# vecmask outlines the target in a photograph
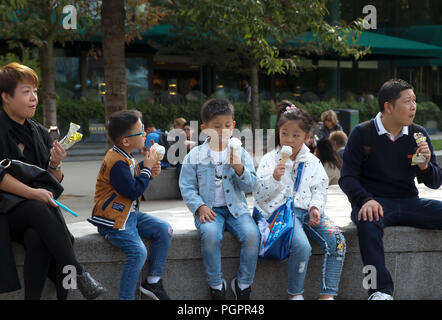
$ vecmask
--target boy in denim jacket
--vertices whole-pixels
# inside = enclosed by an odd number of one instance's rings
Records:
[[[211,99],[204,104],[201,111],[203,123],[200,128],[209,136],[203,145],[193,148],[184,159],[179,183],[184,202],[194,215],[195,225],[201,236],[202,258],[212,299],[217,300],[225,299],[226,282],[223,278],[221,267],[221,242],[225,228],[239,240],[241,246],[240,263],[236,278],[231,281],[231,286],[236,299],[241,300],[249,299],[258,256],[259,240],[259,231],[251,215],[246,201],[245,192],[252,192],[256,185],[256,175],[252,158],[242,147],[237,151],[228,147],[228,141],[235,126],[233,105],[226,99]]]

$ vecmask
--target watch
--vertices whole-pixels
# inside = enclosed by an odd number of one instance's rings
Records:
[[[59,170],[61,168],[62,164],[62,162],[60,162],[58,166],[54,167],[53,168],[50,164],[52,163],[49,163],[49,168],[53,170]]]

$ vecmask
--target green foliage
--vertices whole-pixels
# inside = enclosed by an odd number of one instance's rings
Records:
[[[104,123],[105,115],[105,107],[101,102],[91,101],[83,102],[79,100],[63,99],[57,99],[58,123],[62,134],[66,132],[71,121],[80,125],[83,133],[87,136],[89,135],[89,125],[92,120],[100,123]],[[188,121],[196,120],[200,125],[201,121],[200,111],[202,104],[197,102],[177,105],[173,104],[166,105],[152,104],[145,102],[133,103],[135,102],[128,102],[128,109],[137,109],[143,113],[144,121],[150,121],[158,128],[164,130],[168,130],[171,126],[175,118],[183,117]],[[307,110],[315,119],[319,120],[322,112],[331,109],[353,109],[359,111],[360,122],[368,120],[376,116],[379,111],[378,103],[375,98],[364,103],[356,102],[314,102],[304,103],[293,101],[297,107]],[[428,120],[436,120],[439,126],[439,130],[442,130],[442,112],[436,104],[432,102],[422,102],[418,103],[415,123],[425,125]],[[239,129],[241,129],[245,126],[250,126],[252,119],[250,111],[250,103],[234,103],[235,113],[235,120]],[[274,111],[275,104],[270,101],[260,101],[260,119],[262,128],[267,130],[270,126],[270,118]],[[36,121],[42,122],[42,108],[37,108]]]
[[[39,60],[36,58],[31,56],[31,49],[27,48],[24,48],[22,52],[22,58],[19,57],[13,53],[8,53],[4,56],[0,56],[0,66],[2,66],[8,64],[12,62],[17,62],[21,64],[25,65],[29,67],[35,71],[40,79],[40,69]]]
[[[277,73],[284,73],[288,70],[295,68],[298,60],[296,55],[322,51],[331,49],[341,56],[361,56],[365,53],[360,51],[351,40],[357,37],[362,29],[361,21],[357,21],[348,25],[330,25],[327,21],[326,0],[293,0],[289,1],[271,0],[256,1],[252,0],[233,1],[227,0],[208,1],[204,0],[175,0],[168,15],[168,22],[175,27],[174,31],[183,41],[183,48],[191,49],[196,61],[205,59],[205,63],[214,64],[218,67],[232,69],[237,72],[256,64],[263,70],[270,74]],[[308,31],[314,32],[315,39],[304,44],[297,43],[293,49],[293,41]],[[286,52],[283,56],[279,53],[282,49]]]

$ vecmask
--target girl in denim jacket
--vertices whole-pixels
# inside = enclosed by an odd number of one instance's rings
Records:
[[[311,250],[308,237],[319,243],[324,252],[323,259],[320,299],[332,299],[337,295],[339,282],[343,264],[346,247],[343,235],[324,213],[328,183],[328,177],[320,161],[312,154],[304,143],[309,140],[312,121],[310,115],[305,111],[297,108],[288,101],[282,101],[278,106],[278,113],[276,122],[275,137],[276,148],[265,155],[260,162],[257,172],[258,183],[254,193],[255,205],[266,219],[278,208],[283,204],[288,196],[294,197],[294,206],[295,222],[288,264],[288,292],[290,300],[303,300],[304,282]],[[292,154],[286,162],[281,161],[281,146],[291,146]],[[298,170],[301,170],[299,186],[296,193],[294,188],[295,180],[298,174]],[[305,163],[301,167],[300,163]]]

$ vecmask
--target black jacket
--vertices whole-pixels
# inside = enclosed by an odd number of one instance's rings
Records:
[[[10,239],[8,218],[8,214],[0,215],[0,293],[18,290],[21,288],[18,276]],[[49,164],[50,150],[52,147],[52,141],[46,128],[33,120],[27,118],[27,122],[31,129],[35,155],[35,165],[47,170]],[[0,161],[6,158],[20,160],[26,162],[24,157],[15,140],[11,132],[13,125],[12,121],[2,109],[0,115]],[[63,277],[59,274],[56,275],[54,259],[52,259],[48,277],[55,282],[57,289],[57,297],[60,299],[65,299],[67,295],[67,291],[63,289],[61,283]],[[62,221],[73,243],[73,237],[67,228],[62,215],[58,208],[53,208],[54,212]],[[5,172],[4,168],[0,165],[0,181],[3,179]],[[17,205],[26,200],[27,199],[19,199]]]

